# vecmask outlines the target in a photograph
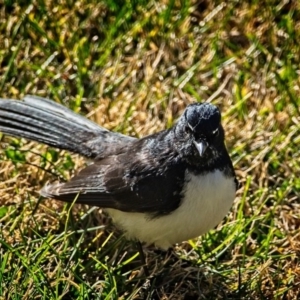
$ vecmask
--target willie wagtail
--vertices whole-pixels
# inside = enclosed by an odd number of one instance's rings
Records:
[[[176,243],[191,239],[205,233],[219,223],[229,210],[235,197],[237,182],[232,164],[224,143],[224,130],[221,124],[221,114],[217,107],[209,103],[195,103],[188,106],[178,121],[172,128],[138,139],[110,131],[73,112],[65,107],[50,100],[34,96],[26,96],[23,101],[0,99],[0,129],[3,133],[36,141],[61,149],[66,149],[92,159],[93,163],[87,166],[69,181],[65,183],[57,183],[46,185],[41,191],[42,196],[69,202],[75,202],[104,208],[116,223],[126,234],[127,238],[134,239],[166,249]]]

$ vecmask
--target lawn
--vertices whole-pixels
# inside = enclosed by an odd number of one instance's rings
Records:
[[[143,275],[138,251],[134,243],[126,240],[101,210],[83,205],[72,205],[41,198],[38,192],[46,182],[68,179],[84,166],[85,160],[73,154],[0,134],[0,299],[273,299],[298,299],[300,295],[300,88],[300,2],[295,0],[240,1],[236,0],[168,1],[128,1],[46,0],[18,1],[4,0],[0,7],[0,98],[20,99],[27,93],[50,98],[95,121],[108,129],[137,137],[141,137],[172,126],[187,105],[195,101],[210,101],[221,108],[227,144],[241,186],[231,210],[219,226],[202,237],[176,245],[172,254],[162,252],[152,246],[143,246],[151,276]]]

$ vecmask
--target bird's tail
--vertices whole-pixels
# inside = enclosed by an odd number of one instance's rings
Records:
[[[0,131],[13,136],[25,138],[52,146],[57,148],[71,151],[82,155],[91,158],[103,156],[108,150],[110,144],[112,150],[126,144],[134,139],[118,133],[111,132],[84,117],[77,114],[65,107],[53,101],[44,98],[33,96],[25,96],[24,101],[0,99]]]

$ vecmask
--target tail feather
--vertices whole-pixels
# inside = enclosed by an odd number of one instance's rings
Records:
[[[21,115],[6,109],[4,110],[0,110],[0,130],[5,133],[26,138],[44,143],[52,146],[59,147],[63,142],[63,146],[67,149],[72,148],[69,139],[71,132],[62,125],[67,126],[66,122],[61,121],[60,125],[51,123],[50,118],[47,119],[48,123],[46,124],[36,116],[36,119],[31,118],[33,117],[26,116],[24,111],[24,115]],[[73,139],[72,144],[75,140],[76,136],[71,138]],[[41,133],[41,127],[43,131],[41,135]]]
[[[44,98],[33,96],[26,96],[23,101],[0,99],[0,131],[6,134],[25,138],[46,144],[55,147],[68,150],[90,158],[101,157],[106,155],[121,147],[123,147],[135,139],[121,134],[112,132],[75,113],[67,108],[59,104]]]
[[[25,103],[37,108],[63,116],[66,119],[70,121],[74,121],[76,124],[84,126],[87,129],[98,131],[100,129],[101,131],[105,131],[109,132],[108,130],[91,121],[84,117],[75,113],[71,110],[66,107],[51,100],[41,97],[30,95],[26,95],[23,100],[24,102]]]

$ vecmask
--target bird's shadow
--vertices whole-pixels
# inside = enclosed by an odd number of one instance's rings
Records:
[[[234,291],[231,286],[226,286],[226,278],[216,270],[212,269],[210,265],[203,262],[199,263],[198,261],[181,258],[171,249],[165,252],[155,249],[149,249],[147,255],[147,264],[150,274],[148,277],[142,276],[137,280],[137,286],[143,287],[140,290],[140,299],[199,299],[242,299],[246,288],[245,286],[240,286]]]
[[[126,276],[125,282],[120,279],[121,284],[118,287],[118,293],[120,298],[126,292],[131,291],[135,293],[135,299],[152,299],[150,300],[166,299],[242,299],[246,292],[248,286],[236,284],[237,288],[233,289],[232,284],[227,283],[226,277],[219,272],[210,264],[203,262],[199,263],[199,260],[195,259],[182,258],[172,248],[167,251],[163,251],[151,246],[144,249],[149,275],[145,275],[143,263],[136,247],[134,243],[121,238],[121,243],[119,239],[118,251],[116,251],[114,257],[108,262],[111,266],[118,267],[116,261],[121,262],[120,257],[130,257],[135,253],[135,257],[129,264],[125,264],[121,267],[114,269],[118,270],[119,278]],[[126,256],[123,252],[127,252]]]

